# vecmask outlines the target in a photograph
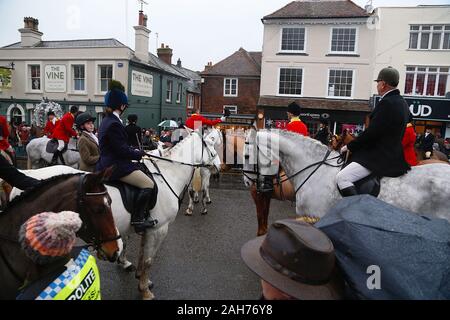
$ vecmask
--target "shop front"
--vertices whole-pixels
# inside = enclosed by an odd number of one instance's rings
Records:
[[[450,138],[450,99],[439,99],[415,97],[404,97],[409,107],[410,112],[413,116],[414,124],[417,134],[423,134],[426,127],[430,127],[434,135],[438,133],[445,138]],[[380,100],[378,96],[374,98],[376,103]]]
[[[263,128],[275,128],[284,129],[288,122],[287,111],[287,107],[291,102],[296,101],[301,107],[300,119],[307,125],[309,134],[313,136],[318,132],[320,122],[326,122],[330,130],[333,134],[341,134],[344,129],[350,130],[355,135],[364,130],[365,117],[371,112],[368,101],[360,101],[320,99],[312,99],[302,98],[298,99],[274,98],[261,97],[258,106],[258,127]]]

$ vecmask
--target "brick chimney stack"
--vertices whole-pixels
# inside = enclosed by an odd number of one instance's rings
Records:
[[[172,61],[173,51],[168,45],[164,46],[164,43],[162,43],[161,48],[158,48],[157,53],[158,57],[166,63],[170,65],[172,65]]]
[[[18,30],[21,34],[21,46],[24,47],[30,47],[34,46],[42,41],[42,37],[43,33],[38,31],[39,20],[31,17],[25,17],[24,20],[24,28]]]
[[[212,62],[208,62],[206,66],[205,65],[205,70],[203,71],[209,71],[213,66]]]
[[[135,32],[135,56],[139,59],[144,62],[148,62],[149,58],[149,36],[151,32],[147,27],[147,22],[148,18],[141,9],[139,12],[138,26],[134,26]]]

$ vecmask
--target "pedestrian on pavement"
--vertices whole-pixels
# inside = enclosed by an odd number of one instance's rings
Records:
[[[318,131],[314,137],[317,141],[318,140],[323,144],[327,146],[328,146],[330,139],[330,132],[328,127],[328,123],[326,120],[322,120],[319,126],[319,130]]]
[[[377,90],[381,98],[376,107],[370,115],[370,126],[355,139],[341,149],[341,154],[348,151],[352,152],[349,164],[337,174],[337,183],[339,191],[343,197],[357,195],[358,193],[354,183],[372,174],[372,173],[379,177],[398,177],[406,173],[410,168],[405,159],[403,152],[402,141],[410,113],[408,106],[397,88],[399,81],[399,72],[392,67],[388,67],[381,70],[376,80],[377,84]]]
[[[419,149],[423,152],[424,158],[425,159],[430,159],[433,154],[433,145],[435,141],[435,138],[430,127],[426,127],[426,129],[425,133],[422,137],[420,143]]]
[[[128,144],[132,147],[138,149],[140,149],[142,145],[142,129],[137,125],[138,117],[136,114],[130,114],[128,117],[128,124],[125,128],[126,131],[128,136]]]
[[[344,298],[344,281],[338,270],[333,245],[327,236],[321,231],[306,223],[290,219],[276,221],[270,226],[267,234],[247,242],[241,249],[241,257],[246,265],[261,278],[262,294],[261,300],[339,300]]]
[[[96,164],[100,157],[100,152],[98,139],[94,132],[94,123],[96,118],[91,116],[89,113],[85,112],[78,115],[75,120],[77,128],[81,133],[78,143],[78,147],[80,155],[80,160],[79,169],[85,171],[90,172],[94,172]]]
[[[77,213],[69,211],[59,213],[46,212],[33,216],[22,225],[19,232],[19,241],[24,252],[29,259],[38,266],[38,272],[34,274],[28,274],[23,287],[16,300],[100,300],[100,277],[95,258],[83,247],[74,248],[76,233],[82,226],[82,222]]]
[[[54,154],[53,158],[51,162],[53,165],[57,163],[58,156],[63,154],[66,149],[67,151],[68,144],[71,137],[77,137],[77,133],[73,127],[76,115],[78,112],[78,106],[72,106],[69,112],[64,115],[61,120],[56,123],[56,126],[53,132],[53,139],[58,140],[58,146],[57,150]]]

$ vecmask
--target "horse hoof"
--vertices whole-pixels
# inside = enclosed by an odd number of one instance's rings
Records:
[[[136,271],[136,267],[132,264],[131,264],[124,269],[124,270],[129,273],[134,272]]]
[[[187,216],[192,216],[192,211],[186,211],[185,214]]]
[[[207,215],[208,213],[208,211],[205,211],[200,214],[202,215]]]
[[[152,290],[154,286],[154,283],[153,282],[149,280],[148,285],[149,290]]]
[[[208,205],[212,203],[212,201],[210,200],[205,203],[208,204]]]
[[[199,200],[194,200],[194,204],[198,204],[199,202]]]

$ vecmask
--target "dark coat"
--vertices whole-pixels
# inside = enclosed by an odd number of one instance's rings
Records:
[[[103,170],[114,165],[114,170],[110,180],[117,180],[127,175],[136,170],[139,170],[138,164],[131,161],[134,160],[140,160],[144,154],[140,151],[134,149],[128,145],[128,137],[125,128],[120,120],[113,114],[108,114],[103,120],[100,126],[98,135],[100,150],[100,157],[96,167],[98,171]]]
[[[434,135],[430,133],[429,135],[425,137],[425,133],[423,136],[420,143],[420,147],[419,148],[425,152],[433,152],[433,145],[435,141],[435,139]]]
[[[357,162],[371,171],[378,176],[397,177],[406,173],[410,168],[404,157],[402,143],[402,139],[408,122],[409,110],[406,102],[400,94],[400,90],[394,90],[381,99],[376,107],[369,116],[370,124],[368,128],[363,132],[353,141],[349,143],[348,148],[352,153],[351,161]]]
[[[132,146],[138,149],[141,144],[142,146],[142,129],[138,126],[135,124],[130,124],[125,127],[128,137],[128,145]]]
[[[322,144],[327,145],[329,144],[330,131],[329,131],[328,127],[322,127],[317,133],[314,138],[320,141]]]

